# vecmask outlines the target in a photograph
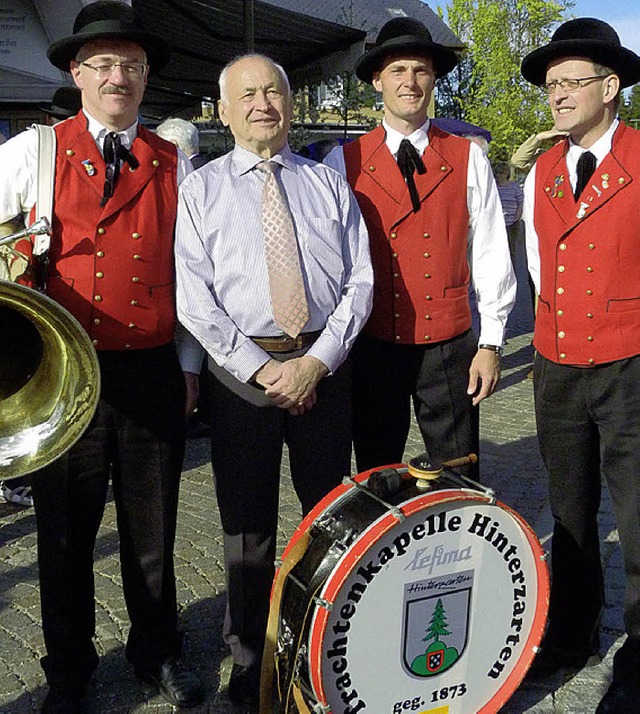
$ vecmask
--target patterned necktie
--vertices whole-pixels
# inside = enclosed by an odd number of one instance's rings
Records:
[[[579,198],[596,168],[596,158],[590,151],[585,151],[580,156],[577,163],[577,180],[574,195],[575,201]]]
[[[115,132],[108,132],[105,137],[103,147],[103,154],[106,166],[105,175],[105,181],[101,203],[103,207],[113,195],[120,171],[120,162],[124,161],[128,163],[132,170],[138,169],[139,163],[135,157],[126,147],[122,145],[120,136]]]
[[[408,139],[402,139],[397,155],[397,162],[401,172],[407,184],[412,202],[414,212],[418,211],[420,207],[420,201],[414,178],[414,172],[421,174],[426,174],[426,169],[422,159],[413,145]]]
[[[297,337],[309,318],[308,306],[301,272],[297,241],[291,216],[283,191],[276,178],[275,173],[279,167],[278,163],[265,161],[255,167],[266,174],[262,194],[262,221],[266,260],[273,313],[275,322],[284,333],[292,337]]]

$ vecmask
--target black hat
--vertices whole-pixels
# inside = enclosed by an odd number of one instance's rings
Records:
[[[374,72],[379,71],[386,56],[397,54],[408,54],[415,53],[428,56],[433,60],[435,70],[438,77],[444,76],[454,68],[458,60],[456,53],[452,48],[433,42],[430,32],[421,22],[413,18],[406,17],[392,19],[382,27],[378,35],[374,46],[358,59],[355,66],[356,75],[365,82],[371,83]]]
[[[622,87],[628,87],[640,81],[640,57],[630,50],[623,47],[615,30],[605,22],[594,18],[579,18],[564,23],[556,30],[548,44],[535,50],[526,56],[522,62],[521,71],[525,79],[535,85],[542,85],[546,80],[546,74],[549,63],[554,60],[565,57],[584,57],[613,70],[620,78]]]
[[[84,7],[77,16],[73,28],[73,35],[54,42],[48,49],[48,57],[52,64],[63,71],[69,71],[70,63],[76,56],[80,48],[88,41],[102,39],[116,39],[133,42],[140,45],[146,51],[148,63],[152,72],[160,70],[168,61],[170,54],[170,47],[161,37],[144,31],[140,20],[135,11],[130,6],[116,0],[99,0]]]
[[[82,99],[81,90],[75,86],[65,86],[56,90],[50,103],[40,103],[38,106],[40,110],[58,119],[62,120],[76,115],[82,106]]]

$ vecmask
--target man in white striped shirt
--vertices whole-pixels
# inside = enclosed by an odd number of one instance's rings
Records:
[[[371,308],[373,277],[366,230],[358,205],[345,181],[334,170],[292,154],[287,142],[292,107],[288,81],[282,68],[261,55],[247,55],[231,62],[220,75],[220,116],[235,136],[235,149],[189,176],[180,190],[176,249],[179,319],[207,350],[211,372],[212,461],[223,528],[229,600],[223,634],[235,659],[228,694],[236,702],[257,701],[260,662],[266,625],[275,551],[279,479],[283,442],[288,444],[293,483],[305,514],[350,470],[350,377],[344,361]],[[298,336],[285,335],[274,319],[262,224],[261,198],[266,175],[259,163],[276,164],[275,175],[288,203],[294,227],[309,317]]]

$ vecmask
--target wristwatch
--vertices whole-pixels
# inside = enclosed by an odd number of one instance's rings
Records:
[[[482,349],[492,351],[498,356],[502,356],[503,352],[503,350],[502,346],[493,345],[489,344],[480,344],[478,348],[478,349]]]

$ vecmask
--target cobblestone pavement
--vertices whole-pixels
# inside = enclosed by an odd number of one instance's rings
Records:
[[[238,714],[244,710],[230,704],[224,691],[231,666],[220,635],[225,599],[221,527],[215,504],[206,439],[190,440],[183,475],[176,550],[176,567],[182,628],[186,633],[185,660],[201,674],[209,693],[207,703],[190,711],[194,713]],[[516,310],[510,319],[502,382],[498,392],[481,407],[481,458],[483,482],[495,489],[498,499],[515,509],[533,526],[543,543],[547,543],[552,522],[547,510],[547,482],[537,448],[532,407],[532,381],[526,377],[531,363],[531,310],[527,295],[521,290]],[[1,503],[0,514],[0,712],[15,714],[37,711],[47,689],[38,661],[43,652],[37,581],[35,522],[33,511]],[[97,602],[97,646],[102,659],[88,692],[86,708],[90,714],[162,714],[173,708],[135,679],[123,656],[128,622],[122,595],[118,558],[118,541],[113,503],[109,502],[98,538],[95,559]],[[507,714],[591,714],[608,685],[613,651],[621,642],[624,575],[610,503],[605,493],[601,517],[608,608],[603,619],[603,649],[608,653],[602,664],[578,674],[569,682],[553,679],[522,685],[501,711]],[[299,521],[299,511],[284,467],[279,536],[283,548]],[[420,436],[413,429],[407,449],[407,458],[422,451]]]

